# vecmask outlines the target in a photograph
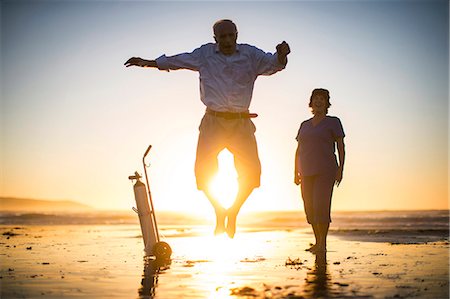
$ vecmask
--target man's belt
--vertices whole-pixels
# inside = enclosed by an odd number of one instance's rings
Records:
[[[242,112],[225,112],[215,111],[208,108],[206,111],[207,114],[212,115],[216,117],[219,117],[224,118],[228,120],[235,119],[241,119],[256,118],[258,115],[256,113]]]

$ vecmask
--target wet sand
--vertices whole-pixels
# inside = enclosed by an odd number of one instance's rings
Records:
[[[143,247],[139,225],[114,225],[14,226],[0,225],[1,298],[220,298],[440,298],[449,298],[449,242],[439,242],[419,244],[394,244],[386,242],[373,242],[369,239],[361,240],[329,236],[328,253],[318,256],[304,250],[313,239],[308,229],[255,231],[238,230],[235,239],[231,240],[224,236],[212,237],[211,227],[198,226],[191,229],[163,228],[162,232],[173,250],[171,264],[158,266],[154,261],[143,260]]]

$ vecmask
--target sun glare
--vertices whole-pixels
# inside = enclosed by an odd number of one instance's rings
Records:
[[[185,242],[180,239],[175,238],[174,242],[181,242],[173,246],[187,257],[190,267],[195,265],[196,269],[194,276],[195,285],[203,286],[208,291],[204,293],[204,298],[213,299],[227,299],[236,298],[231,294],[231,290],[244,286],[253,279],[250,275],[262,267],[260,262],[264,262],[267,256],[276,256],[278,249],[273,247],[272,241],[279,239],[281,233],[285,239],[284,233],[276,232],[254,232],[251,239],[244,233],[237,234],[233,240],[224,234],[217,236],[210,234],[199,235],[190,242]],[[248,273],[248,276],[241,274]]]
[[[223,150],[218,157],[219,165],[219,169],[217,174],[212,180],[210,184],[210,190],[213,195],[217,198],[224,208],[229,208],[233,203],[235,199],[237,192],[238,188],[237,177],[237,173],[234,166],[234,162],[233,155],[227,150]]]

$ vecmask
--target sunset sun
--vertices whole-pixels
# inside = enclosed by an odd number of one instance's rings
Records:
[[[210,184],[210,190],[215,197],[221,203],[224,208],[229,208],[233,203],[236,196],[238,187],[237,180],[237,173],[234,166],[233,156],[229,151],[223,150],[218,157],[219,164],[219,168],[218,172],[212,180]]]

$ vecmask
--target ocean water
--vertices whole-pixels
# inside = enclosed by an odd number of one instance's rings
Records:
[[[332,222],[330,228],[330,235],[346,238],[368,241],[398,243],[422,243],[443,241],[448,243],[449,237],[449,210],[416,210],[414,211],[389,211],[347,212],[332,212]],[[16,226],[27,225],[139,225],[138,215],[131,211],[117,211],[111,212],[100,211],[85,213],[22,213],[0,212],[0,225],[12,225]],[[238,221],[239,229],[250,231],[281,230],[298,231],[302,233],[311,233],[310,227],[306,221],[304,213],[300,211],[275,211],[269,212],[242,213]],[[162,211],[157,213],[158,225],[161,233],[167,236],[179,236],[203,233],[214,224],[212,220],[193,215]]]

